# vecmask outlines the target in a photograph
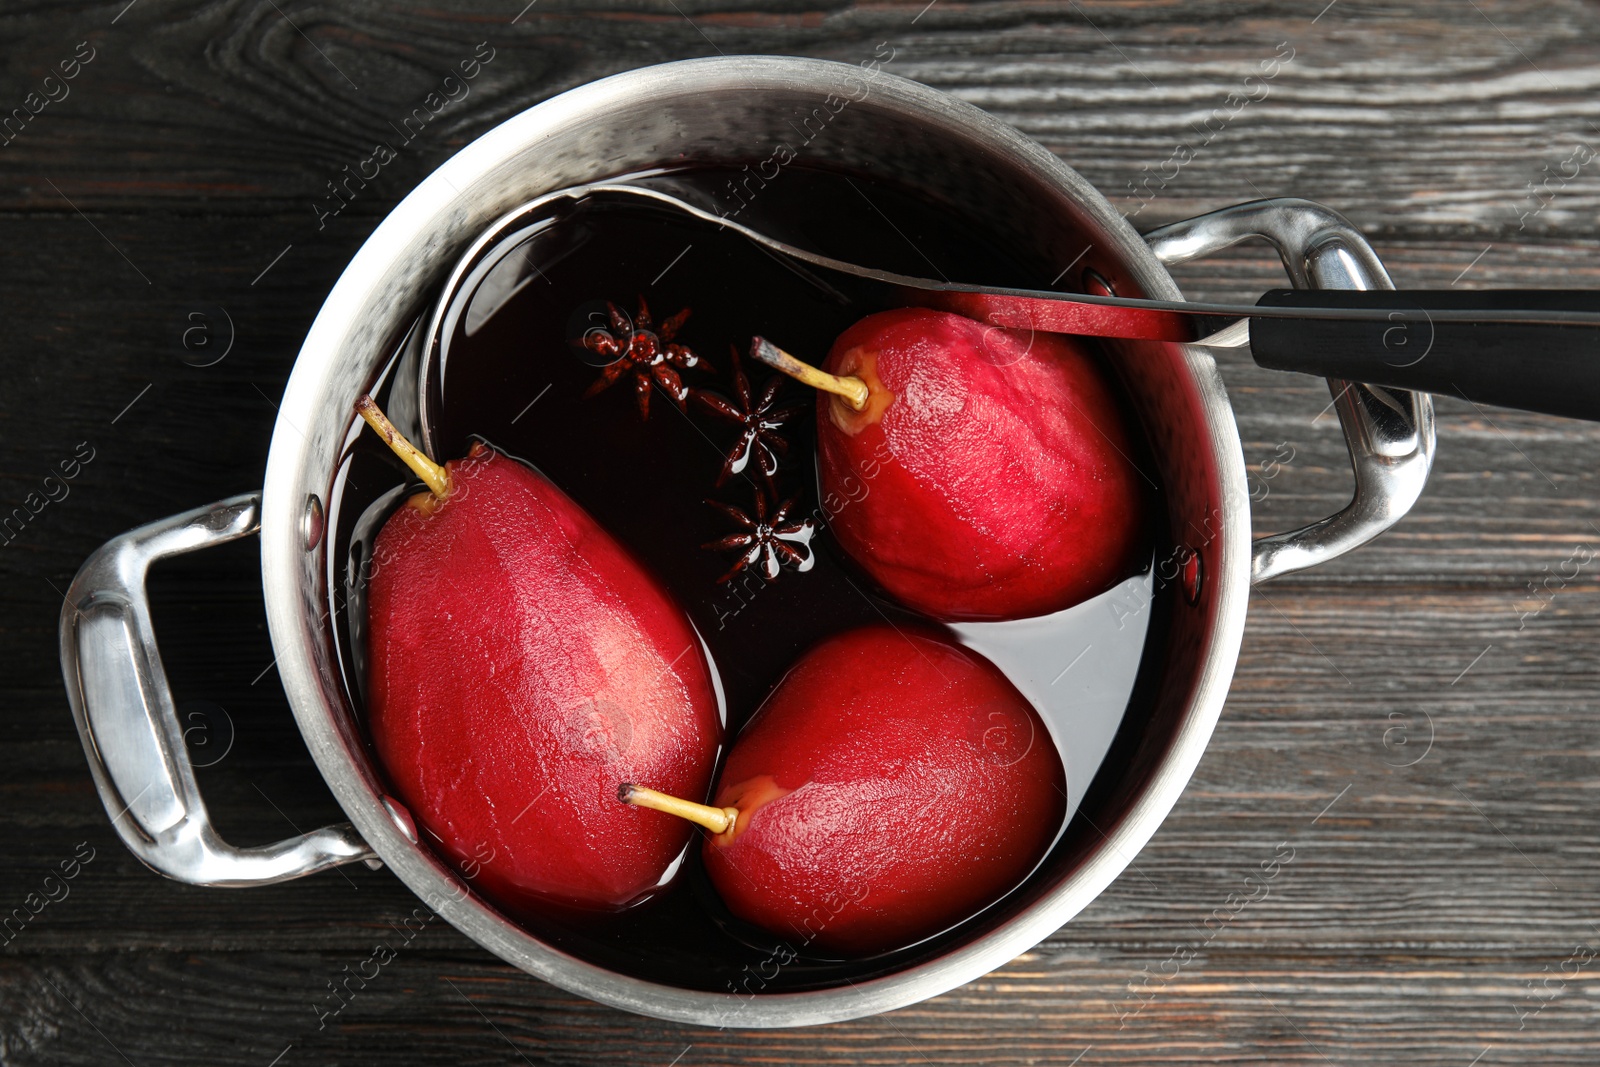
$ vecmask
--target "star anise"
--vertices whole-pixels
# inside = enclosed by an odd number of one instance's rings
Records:
[[[799,498],[793,496],[769,512],[766,490],[757,486],[755,498],[755,514],[753,518],[736,507],[712,500],[705,501],[733,520],[741,529],[734,534],[705,544],[703,548],[720,551],[739,550],[740,556],[718,582],[725,583],[746,567],[759,564],[763,576],[769,581],[777,577],[784,562],[793,563],[799,572],[809,571],[816,561],[809,544],[816,528],[810,519],[791,521],[790,513]]]
[[[735,400],[731,402],[719,395],[697,389],[693,391],[694,399],[715,415],[740,427],[740,434],[729,450],[716,483],[720,487],[731,475],[743,473],[754,458],[758,470],[769,484],[778,470],[779,457],[787,454],[789,444],[778,432],[782,425],[804,409],[800,406],[774,408],[774,402],[785,378],[773,374],[758,395],[753,392],[749,379],[743,371],[737,348],[730,345],[730,354]]]
[[[640,295],[638,315],[632,320],[614,304],[607,301],[609,328],[599,327],[588,330],[581,339],[585,348],[613,361],[605,365],[600,377],[584,393],[585,398],[594,396],[631,373],[640,415],[648,419],[651,389],[657,385],[683,409],[691,390],[683,384],[679,371],[707,365],[688,347],[672,341],[691,312],[687,307],[655,326],[645,299]]]

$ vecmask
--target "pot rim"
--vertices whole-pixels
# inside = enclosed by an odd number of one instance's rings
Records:
[[[1071,873],[1030,908],[991,933],[932,960],[848,987],[749,996],[690,990],[627,976],[584,961],[544,943],[461,890],[459,880],[404,833],[384,806],[381,788],[338,720],[339,682],[317,650],[322,603],[306,587],[307,568],[323,574],[322,553],[308,550],[302,520],[309,494],[324,499],[329,488],[307,478],[313,456],[334,454],[343,443],[331,432],[313,428],[314,416],[350,384],[337,368],[342,351],[374,351],[388,339],[373,335],[362,308],[384,298],[398,259],[458,239],[474,182],[558,128],[579,126],[592,112],[627,102],[721,90],[815,92],[819,100],[837,89],[844,72],[860,77],[855,65],[792,57],[740,56],[686,60],[628,71],[566,91],[507,120],[470,143],[429,175],[389,213],[345,268],[310,327],[288,382],[272,437],[262,498],[262,569],[268,621],[282,683],[311,755],[344,811],[376,853],[423,902],[476,942],[517,967],[568,991],[617,1008],[669,1020],[713,1026],[764,1028],[844,1021],[909,1005],[972,981],[1039,943],[1091,902],[1133,861],[1179,798],[1210,738],[1228,691],[1243,633],[1250,577],[1250,530],[1241,442],[1219,373],[1209,353],[1184,345],[1184,361],[1212,452],[1220,516],[1215,563],[1206,577],[1215,590],[1213,615],[1189,704],[1142,795]],[[1112,239],[1112,250],[1150,297],[1182,300],[1178,286],[1130,224],[1080,175],[1039,144],[981,110],[942,92],[879,70],[872,89],[875,102],[988,146],[1009,164],[1072,196]]]

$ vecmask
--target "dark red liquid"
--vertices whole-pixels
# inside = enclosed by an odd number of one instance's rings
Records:
[[[747,351],[752,334],[764,335],[802,359],[819,363],[837,334],[873,310],[831,284],[819,284],[736,234],[649,208],[596,207],[572,212],[550,226],[514,239],[503,270],[454,298],[455,317],[429,380],[432,452],[439,461],[462,456],[476,437],[529,463],[560,486],[660,578],[704,637],[724,688],[730,739],[798,656],[829,634],[883,620],[927,623],[880,596],[831,542],[817,488],[812,390],[785,380],[778,403],[806,408],[782,429],[790,448],[777,476],[778,493],[816,524],[814,568],[803,574],[788,567],[770,582],[752,568],[720,585],[735,555],[700,547],[735,530],[728,518],[704,502],[713,498],[750,512],[760,478],[753,466],[717,488],[717,475],[738,431],[693,406],[682,412],[664,391],[653,391],[648,420],[640,419],[630,376],[592,399],[582,395],[601,373],[595,356],[572,343],[587,327],[603,325],[605,300],[634,316],[643,295],[656,323],[685,307],[693,311],[677,337],[716,369],[683,371],[684,384],[732,396],[729,347]],[[998,285],[1045,288],[1053,270],[1014,260],[986,235],[966,230],[951,209],[869,180],[791,166],[740,210],[737,220],[785,241],[889,271]],[[516,918],[543,939],[598,964],[653,980],[718,991],[753,989],[749,974],[769,958],[776,940],[732,925],[701,874],[695,845],[672,889],[628,912],[607,916],[520,912]],[[363,529],[355,516],[365,510],[369,525],[405,478],[403,470],[369,433],[352,448],[349,477],[337,500],[334,589],[357,592],[356,609],[338,605],[341,646],[356,705],[361,691],[359,569],[374,529]],[[920,946],[871,961],[794,960],[760,981],[763,991],[809,988],[870,976],[933,953],[964,933],[960,927]],[[699,170],[644,179],[716,204],[729,174]],[[379,401],[389,407],[418,385],[403,361],[380,386]],[[746,363],[756,392],[775,372]]]

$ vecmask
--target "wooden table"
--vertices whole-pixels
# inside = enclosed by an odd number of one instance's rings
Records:
[[[1035,136],[1127,208],[1180,143],[1203,144],[1137,216],[1142,228],[1259,195],[1299,194],[1340,208],[1371,236],[1402,286],[1599,286],[1600,13],[1573,0],[1211,4],[1034,2],[787,5],[696,0],[415,4],[119,1],[15,6],[0,17],[0,109],[55,95],[0,148],[5,377],[0,393],[0,511],[48,489],[57,496],[0,548],[4,679],[0,913],[22,905],[65,860],[92,855],[55,900],[0,946],[0,1062],[21,1064],[572,1063],[1300,1063],[1593,1064],[1600,1044],[1600,809],[1596,552],[1600,550],[1600,428],[1440,401],[1438,459],[1427,495],[1400,527],[1358,554],[1258,591],[1223,721],[1184,798],[1134,866],[1077,919],[1024,957],[966,988],[885,1017],[794,1033],[717,1032],[622,1015],[531,980],[435,922],[322,1030],[316,1007],[415,899],[387,872],[356,867],[273,888],[231,892],[178,886],[145,870],[115,840],[96,796],[64,700],[55,651],[62,591],[87,552],[126,527],[260,485],[274,410],[300,339],[340,270],[388,209],[431,169],[483,130],[556,92],[616,71],[681,57],[765,51],[855,60],[890,41],[893,71],[956,94]],[[214,707],[215,745],[233,747],[201,780],[223,834],[262,842],[339,816],[284,707],[265,633],[254,542],[164,566],[153,586],[165,660],[186,711]],[[1224,367],[1256,483],[1258,533],[1286,528],[1342,507],[1351,481],[1324,386],[1234,358]],[[339,178],[485,39],[496,55],[477,80],[337,215],[326,217],[329,179]],[[1178,273],[1195,298],[1252,295],[1281,278],[1273,258],[1254,247]],[[1199,925],[1283,841],[1296,856],[1261,899],[1213,938]],[[93,454],[68,484],[43,481],[83,443]],[[1228,97],[1293,50],[1239,108]],[[74,79],[44,82],[66,60]]]

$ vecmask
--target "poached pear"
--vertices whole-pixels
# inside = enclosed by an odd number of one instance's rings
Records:
[[[737,738],[727,757],[711,806],[688,802],[643,785],[624,784],[617,794],[626,803],[682,816],[711,830],[701,848],[706,871],[730,912],[815,955],[867,956],[915,943],[970,917],[1014,888],[1031,872],[1057,835],[1065,813],[1065,775],[1057,748],[1035,709],[988,659],[932,633],[877,625],[840,633],[818,644],[789,670]]]
[[[1000,328],[947,312],[910,307],[869,315],[838,336],[819,371],[757,337],[755,357],[825,391],[816,405],[821,496],[839,545],[894,599],[928,616],[945,621],[1015,619],[1053,613],[1105,591],[1138,571],[1146,559],[1144,476],[1135,465],[1136,449],[1114,389],[1092,355],[1072,337]]]
[[[613,801],[618,780],[660,780],[687,797],[706,795],[722,733],[719,704],[702,644],[687,618],[657,581],[585,511],[546,478],[516,460],[478,443],[466,458],[438,466],[412,448],[367,397],[357,409],[428,485],[391,515],[376,539],[368,588],[368,708],[371,739],[396,794],[435,845],[492,897],[516,908],[553,903],[592,909],[618,909],[645,898],[662,885],[689,842],[690,826],[666,814],[623,810]]]

